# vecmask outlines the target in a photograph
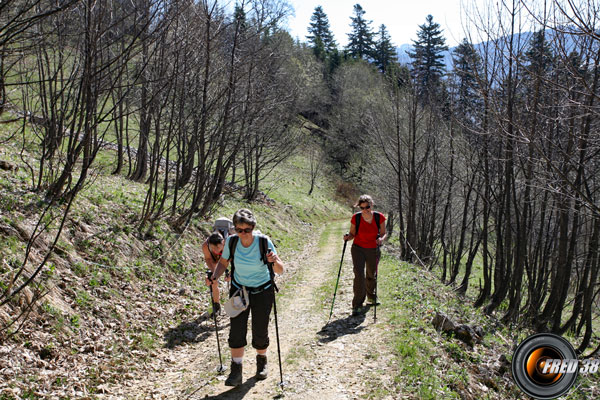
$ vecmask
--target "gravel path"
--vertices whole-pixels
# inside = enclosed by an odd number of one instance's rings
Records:
[[[274,320],[270,324],[271,345],[268,350],[269,376],[265,381],[256,381],[253,377],[255,370],[255,351],[249,347],[244,361],[244,383],[233,389],[224,385],[227,373],[219,374],[216,370],[219,366],[213,322],[201,317],[195,328],[202,331],[203,340],[186,346],[160,349],[154,357],[133,374],[135,378],[108,390],[103,398],[168,399],[263,399],[284,397],[290,399],[348,399],[363,398],[373,394],[376,389],[393,385],[392,371],[394,366],[393,358],[382,339],[385,327],[384,313],[378,313],[377,323],[374,323],[372,309],[359,316],[351,317],[350,310],[352,291],[352,271],[349,245],[346,251],[332,319],[327,323],[333,293],[321,286],[337,277],[343,243],[341,239],[346,223],[336,222],[327,226],[322,234],[324,246],[310,244],[293,260],[283,260],[287,268],[280,285],[281,293],[277,301],[283,371],[285,386],[281,390]],[[229,366],[230,361],[226,340],[228,332],[228,320],[223,314],[219,319],[220,338],[224,365]]]

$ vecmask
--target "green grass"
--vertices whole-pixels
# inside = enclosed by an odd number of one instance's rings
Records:
[[[139,332],[132,333],[131,338],[132,342],[131,347],[133,349],[140,350],[148,354],[147,357],[151,356],[148,353],[152,350],[158,348],[160,345],[159,335],[152,328],[148,328],[145,332],[137,333]]]
[[[455,322],[484,325],[484,330],[489,331],[488,323],[483,316],[475,316],[470,308],[464,304],[446,287],[415,265],[400,262],[392,257],[383,255],[379,270],[379,291],[382,303],[382,311],[389,319],[388,337],[399,367],[394,378],[399,393],[415,393],[414,399],[462,398],[469,384],[467,377],[468,368],[477,361],[477,350],[470,349],[460,342],[437,333],[431,324],[432,317],[439,311],[449,315]]]
[[[331,311],[332,302],[338,275],[340,272],[340,265],[342,254],[339,254],[339,259],[336,258],[333,264],[321,267],[329,269],[328,278],[319,286],[315,292],[315,305],[320,311],[328,316]],[[321,248],[325,248],[325,244],[333,237],[341,238],[347,229],[348,223],[340,223],[332,226],[332,229],[325,230],[321,236],[319,241],[319,245]],[[350,242],[345,249],[344,260],[348,260],[350,257]]]
[[[389,317],[387,338],[392,347],[399,367],[394,377],[399,393],[415,393],[414,397],[419,399],[460,398],[466,395],[468,388],[476,391],[472,394],[476,398],[503,399],[519,399],[525,397],[512,380],[509,373],[502,375],[494,374],[489,380],[483,379],[477,383],[478,376],[475,372],[481,367],[492,372],[501,353],[511,360],[514,346],[528,336],[527,332],[508,326],[500,325],[471,306],[471,302],[455,294],[452,288],[442,284],[436,277],[418,266],[401,262],[388,255],[383,257],[379,269],[379,291],[382,302],[381,313]],[[458,340],[436,332],[431,323],[436,312],[444,312],[455,322],[482,326],[486,333],[482,344],[476,344],[474,348],[470,348]],[[576,385],[565,398],[575,400],[592,398],[598,389],[597,373],[579,377]],[[476,388],[483,386],[487,387],[486,392]]]
[[[462,299],[468,304],[473,304],[478,297],[480,292],[480,285],[483,285],[483,258],[480,250],[475,257],[473,263],[472,270],[467,291]],[[516,340],[520,342],[530,335],[535,333],[531,326],[527,325],[527,321],[521,321],[518,326],[509,326],[509,328],[516,332]],[[524,274],[521,290],[521,301],[520,308],[525,309],[528,305],[528,275]],[[509,307],[509,300],[505,299],[496,309],[495,316],[500,319]],[[572,343],[574,347],[578,346],[580,338],[575,337],[574,333],[569,331],[561,335]],[[467,258],[466,254],[461,261],[460,270],[455,287],[461,282],[464,275],[464,263]],[[594,333],[600,330],[600,319],[595,309],[596,316],[593,320]],[[566,304],[573,304],[575,297],[574,288],[571,288],[567,297]],[[589,349],[594,349],[600,344],[600,340],[596,339],[592,339]],[[564,312],[562,318],[564,324],[572,315],[568,312]],[[494,285],[493,268],[490,272],[492,292]],[[433,271],[439,278],[441,275],[441,271],[437,269]],[[488,262],[493,265],[493,260],[489,260]],[[544,308],[543,304],[540,309]]]
[[[296,366],[299,364],[299,360],[307,358],[307,357],[309,353],[306,347],[300,346],[294,346],[288,353],[285,359],[285,363],[291,365]]]
[[[91,307],[93,301],[91,296],[87,291],[83,290],[77,290],[76,293],[75,303],[81,308],[87,308]]]

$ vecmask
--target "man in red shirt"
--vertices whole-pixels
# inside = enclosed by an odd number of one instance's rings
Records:
[[[354,296],[352,301],[353,315],[359,315],[366,296],[370,305],[378,304],[375,292],[376,281],[375,280],[378,256],[379,256],[379,247],[386,238],[385,221],[385,216],[378,212],[373,211],[374,202],[370,195],[361,195],[355,205],[361,209],[361,212],[352,215],[350,233],[344,235],[344,240],[354,240],[351,250],[354,268],[354,277],[353,290]],[[357,230],[357,220],[358,222],[358,233]],[[365,274],[365,264],[366,266],[366,277]]]

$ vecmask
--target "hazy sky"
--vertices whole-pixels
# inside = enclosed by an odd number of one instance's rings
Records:
[[[446,44],[452,47],[458,44],[464,36],[460,18],[464,13],[464,3],[472,4],[474,0],[311,0],[289,0],[295,10],[295,16],[289,17],[288,24],[292,36],[306,42],[307,29],[316,6],[321,5],[329,20],[331,29],[338,44],[343,46],[347,44],[347,34],[351,32],[350,23],[354,4],[360,4],[365,12],[364,17],[368,20],[372,21],[371,26],[374,31],[378,31],[381,24],[385,24],[394,45],[412,44],[412,40],[417,38],[416,34],[419,25],[424,23],[428,14],[433,15],[433,20],[441,25],[446,39]]]

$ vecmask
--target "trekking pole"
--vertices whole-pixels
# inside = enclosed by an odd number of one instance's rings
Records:
[[[223,365],[220,344],[218,328],[218,323],[217,323],[215,303],[213,298],[212,287],[212,280],[210,285],[208,286],[211,302],[212,309],[213,319],[215,326],[216,338],[220,364],[220,366],[217,371],[220,373],[224,372],[227,369]],[[209,281],[212,276],[212,272],[209,270],[207,274]]]
[[[277,346],[279,366],[280,376],[280,381],[279,386],[283,388],[284,385],[282,368],[281,355],[279,334],[278,325],[278,320],[276,304],[276,297],[275,295],[278,290],[274,280],[274,276],[273,263],[267,263],[273,288],[273,306],[275,323],[276,333]],[[272,248],[268,248],[268,253],[272,252]]]
[[[343,261],[344,256],[347,243],[345,239],[344,243],[341,260],[340,263],[338,274],[334,291],[334,294],[330,311],[330,316],[329,314],[328,322],[330,321],[332,314],[335,300],[339,281],[340,278]]]
[[[374,324],[376,321],[377,310],[378,298],[377,288],[378,278],[378,267],[381,253],[380,246],[377,246],[376,260],[375,277],[375,284],[374,295],[375,299],[374,308]]]

